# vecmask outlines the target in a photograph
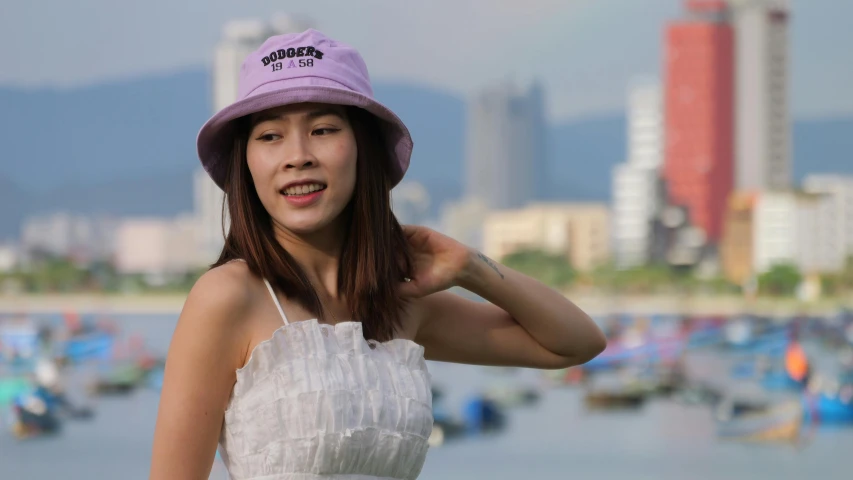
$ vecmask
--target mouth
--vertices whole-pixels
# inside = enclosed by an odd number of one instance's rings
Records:
[[[287,197],[302,197],[311,195],[324,190],[328,187],[324,184],[320,183],[307,183],[305,184],[293,185],[281,189],[279,193]]]

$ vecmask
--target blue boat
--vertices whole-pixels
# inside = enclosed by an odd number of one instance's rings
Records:
[[[791,377],[786,371],[775,369],[766,372],[762,378],[761,383],[763,387],[769,390],[801,390],[806,387],[807,377],[799,381]]]
[[[62,353],[70,362],[83,362],[89,360],[109,360],[112,356],[115,343],[115,337],[109,333],[103,332],[93,332],[85,335],[74,337],[66,341],[62,347]]]
[[[849,424],[853,423],[853,385],[846,385],[839,390],[838,394],[832,395],[825,393],[804,395],[802,400],[805,419],[811,423],[818,424]]]
[[[611,342],[602,353],[582,366],[585,371],[592,371],[607,370],[620,367],[626,364],[637,362],[647,362],[653,364],[676,360],[684,352],[687,342],[685,336],[677,336],[668,338],[650,338],[640,345],[626,347],[617,342]]]
[[[754,378],[758,375],[759,369],[756,360],[746,360],[731,366],[730,374],[733,379],[750,379]]]
[[[462,411],[462,417],[465,428],[469,435],[474,435],[493,432],[503,429],[506,423],[506,417],[504,413],[497,403],[480,395],[476,395],[466,401],[463,406]]]
[[[19,323],[0,325],[0,363],[5,362],[12,362],[18,359],[28,359],[34,357],[38,351],[40,342],[37,328],[30,322]]]
[[[723,340],[723,334],[720,328],[711,326],[713,327],[705,327],[691,331],[688,340],[688,347],[693,348],[715,346],[721,344]]]

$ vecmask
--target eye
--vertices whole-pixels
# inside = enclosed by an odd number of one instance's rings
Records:
[[[312,131],[312,135],[318,136],[322,136],[331,134],[336,132],[340,130],[338,129],[329,127],[325,127],[323,128],[319,128]]]
[[[272,133],[266,133],[256,138],[263,142],[271,142],[279,139],[282,136]]]

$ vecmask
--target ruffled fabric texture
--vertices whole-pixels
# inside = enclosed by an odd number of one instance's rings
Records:
[[[415,479],[422,469],[428,448],[427,442],[433,426],[431,380],[423,354],[423,348],[410,340],[397,339],[382,343],[365,340],[360,322],[346,322],[331,326],[309,320],[282,326],[270,339],[256,346],[247,365],[237,372],[237,380],[225,418],[219,450],[232,480],[310,480],[324,478],[343,480]]]

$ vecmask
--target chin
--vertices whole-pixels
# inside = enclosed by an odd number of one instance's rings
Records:
[[[293,216],[286,221],[279,222],[285,229],[298,235],[306,235],[317,232],[322,230],[332,223],[330,219],[312,215],[311,218],[293,218]]]

